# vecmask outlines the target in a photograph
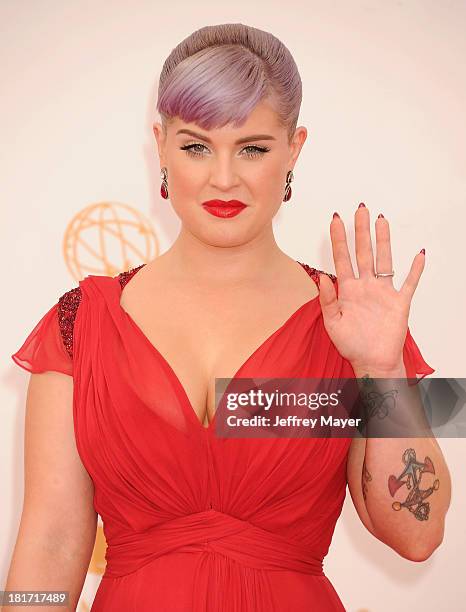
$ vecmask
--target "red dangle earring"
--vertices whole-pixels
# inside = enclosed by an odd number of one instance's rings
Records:
[[[292,171],[290,169],[287,174],[286,179],[285,194],[283,200],[284,202],[288,202],[290,200],[292,192],[291,186],[291,182],[294,180],[294,176]]]
[[[161,170],[160,176],[162,180],[160,191],[162,198],[167,199],[169,198],[168,191],[167,172],[167,168],[163,167]]]

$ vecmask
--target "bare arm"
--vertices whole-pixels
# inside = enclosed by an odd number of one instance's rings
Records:
[[[96,534],[97,516],[93,506],[93,484],[78,455],[74,436],[72,403],[73,393],[73,377],[53,371],[31,375],[27,395],[25,425],[25,487],[22,514],[5,590],[57,590],[69,592],[69,610],[75,610],[79,599],[92,553]],[[3,606],[3,611],[17,610],[11,606]],[[22,610],[36,610],[36,607],[22,606]],[[40,610],[57,610],[55,605]]]
[[[373,437],[353,440],[348,458],[347,473],[351,496],[357,511],[363,523],[373,535],[404,557],[414,561],[425,561],[443,541],[445,517],[450,504],[451,492],[451,478],[441,450],[435,438],[431,437]],[[410,387],[402,380],[407,373],[401,369],[392,373],[384,388],[379,380],[379,387],[383,392],[394,387],[397,393],[394,407],[406,415],[406,424],[415,416],[417,407],[415,386]],[[363,373],[358,373],[358,378],[362,377]]]

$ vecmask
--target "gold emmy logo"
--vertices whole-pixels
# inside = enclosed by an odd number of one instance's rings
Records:
[[[153,259],[159,252],[159,246],[156,234],[149,220],[133,207],[117,202],[99,202],[86,207],[73,218],[66,229],[63,244],[63,250],[65,262],[73,277],[78,281],[91,274],[112,276]]]

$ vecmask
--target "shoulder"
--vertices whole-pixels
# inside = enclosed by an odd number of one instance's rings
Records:
[[[68,354],[73,358],[73,341],[74,325],[76,317],[82,298],[82,290],[80,284],[65,292],[58,300],[57,309],[58,323],[63,344]],[[118,279],[122,288],[129,281],[136,272],[146,264],[142,264],[138,266],[122,272],[113,277]]]
[[[334,284],[338,281],[336,275],[324,271],[310,266],[307,263],[299,262],[303,267],[309,275],[317,283],[318,287],[320,283],[320,274],[324,274],[330,278]]]

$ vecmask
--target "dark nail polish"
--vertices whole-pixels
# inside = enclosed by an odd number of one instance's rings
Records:
[[[378,218],[384,218],[384,216],[381,212],[378,216]]]
[[[421,249],[420,253],[421,253],[425,255],[425,248]]]
[[[358,207],[358,208],[365,207],[365,204],[362,202],[361,202]]]
[[[333,213],[333,218],[340,218],[339,214],[336,212]]]

